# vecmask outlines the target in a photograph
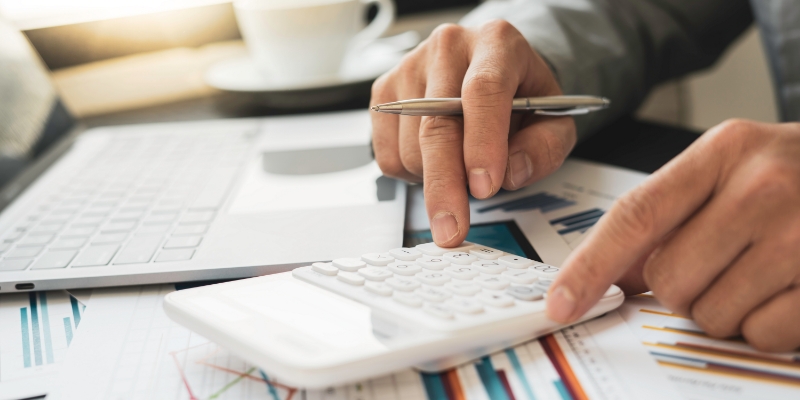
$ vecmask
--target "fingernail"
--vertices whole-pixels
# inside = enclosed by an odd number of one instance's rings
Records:
[[[446,243],[458,234],[459,230],[457,221],[453,214],[448,212],[440,212],[434,216],[431,223],[432,229],[432,234],[435,242],[441,244]]]
[[[494,189],[492,183],[491,177],[488,172],[488,171],[482,168],[475,168],[470,171],[469,178],[469,185],[471,194],[478,199],[484,199],[490,196]]]
[[[550,318],[556,322],[565,323],[570,322],[570,319],[576,307],[576,301],[575,297],[567,287],[563,286],[559,286],[551,291],[547,298],[547,313]]]
[[[520,151],[511,155],[508,162],[510,179],[514,188],[520,188],[532,175],[532,164],[527,154],[522,151]]]

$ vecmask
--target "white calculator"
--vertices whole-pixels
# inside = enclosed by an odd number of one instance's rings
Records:
[[[403,368],[414,367],[428,371],[440,371],[563,328],[545,316],[546,292],[559,267],[475,243],[465,242],[456,248],[441,248],[432,243],[365,254],[350,258],[342,258],[298,268],[291,272],[174,292],[166,297],[165,309],[171,318],[216,342],[286,383],[307,388],[325,387],[387,374]],[[581,321],[598,316],[619,306],[625,297],[619,288],[611,285],[602,300],[583,317]]]

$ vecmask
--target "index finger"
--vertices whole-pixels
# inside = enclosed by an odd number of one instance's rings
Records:
[[[593,232],[567,259],[562,266],[562,272],[550,288],[547,303],[547,313],[550,318],[561,323],[572,322],[587,312],[603,295],[610,285],[619,279],[631,265],[644,255],[667,234],[686,220],[711,196],[723,172],[724,149],[713,148],[713,136],[720,133],[709,132],[637,187],[618,199],[606,215],[601,218]]]

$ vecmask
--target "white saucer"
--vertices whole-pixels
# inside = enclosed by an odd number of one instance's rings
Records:
[[[411,31],[392,37],[379,39],[368,45],[356,55],[350,57],[344,62],[338,75],[299,82],[288,82],[271,79],[258,70],[250,56],[246,56],[222,61],[214,64],[206,71],[205,80],[208,85],[217,89],[230,92],[239,92],[256,93],[298,91],[313,89],[331,88],[372,81],[396,65],[409,48],[413,48],[419,41],[419,36],[416,32]]]

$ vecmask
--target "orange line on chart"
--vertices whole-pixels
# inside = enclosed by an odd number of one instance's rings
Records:
[[[798,384],[793,382],[788,382],[784,380],[756,377],[746,373],[741,373],[707,369],[705,368],[682,365],[660,360],[657,360],[658,364],[672,368],[703,372],[723,376],[734,376],[740,378],[761,382],[774,383],[797,388]]]
[[[643,325],[642,328],[647,329],[666,332],[691,336],[699,337],[719,341],[723,341],[735,343],[744,343],[744,340],[735,338],[731,339],[720,339],[711,337],[704,332],[676,329],[664,327],[658,327],[647,325]]]
[[[800,368],[800,364],[792,361],[766,355],[756,354],[732,350],[716,348],[708,346],[698,345],[690,343],[678,342],[674,345],[670,344],[643,342],[647,346],[673,349],[690,353],[712,355],[737,360],[746,361],[769,365],[779,365],[784,367],[788,367],[796,369]]]
[[[292,387],[275,382],[270,380],[266,381],[263,378],[259,377],[222,367],[209,363],[202,361],[197,362],[197,363],[226,372],[247,378],[261,382],[266,382],[274,386],[278,387],[285,390],[289,391],[289,395],[286,400],[290,400],[292,396],[297,389]]]
[[[642,308],[642,309],[638,310],[641,312],[659,315],[671,317],[684,319],[691,320],[691,318],[686,317],[673,313],[659,311],[647,309]]]

